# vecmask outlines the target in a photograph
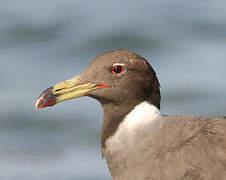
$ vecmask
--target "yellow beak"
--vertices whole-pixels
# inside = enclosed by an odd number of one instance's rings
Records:
[[[99,85],[91,83],[82,83],[79,81],[80,77],[81,76],[77,76],[73,78],[60,83],[52,87],[46,89],[38,98],[35,105],[36,109],[38,109],[43,108],[48,106],[52,106],[60,102],[75,98],[76,98],[87,95],[90,92],[96,89],[101,88],[105,88],[110,86],[104,85]]]

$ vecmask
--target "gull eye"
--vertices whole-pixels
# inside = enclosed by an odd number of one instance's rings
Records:
[[[124,73],[125,73],[126,67],[125,69],[125,64],[117,63],[115,63],[112,67],[112,73],[116,75],[120,75]]]

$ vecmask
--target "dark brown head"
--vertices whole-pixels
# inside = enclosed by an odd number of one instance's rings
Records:
[[[160,108],[160,96],[159,83],[155,73],[153,69],[146,60],[142,57],[130,51],[124,50],[116,50],[109,52],[105,53],[97,57],[91,62],[86,70],[78,76],[66,81],[60,83],[46,90],[40,96],[36,104],[37,109],[45,107],[54,105],[57,103],[70,99],[82,96],[89,96],[94,98],[101,102],[102,105],[110,103],[118,105],[125,102],[129,103],[136,104],[143,101],[148,101],[152,104],[159,108]]]

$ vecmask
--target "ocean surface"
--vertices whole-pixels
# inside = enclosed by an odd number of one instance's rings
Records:
[[[119,0],[110,1],[54,0],[46,1],[22,0],[18,1],[8,0],[0,0],[0,117],[0,180],[111,180],[106,163],[101,157],[100,138],[103,114],[100,104],[95,100],[86,97],[61,103],[53,107],[36,111],[34,107],[35,102],[40,93],[48,87],[79,74],[94,57],[104,52],[116,49],[127,49],[132,50],[145,57],[153,66],[161,83],[162,99],[162,114],[192,114],[206,116],[226,116],[226,1],[222,0],[211,1],[207,0],[188,1],[174,0],[143,1]]]

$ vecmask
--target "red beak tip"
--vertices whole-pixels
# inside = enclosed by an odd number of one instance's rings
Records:
[[[42,97],[40,100],[40,98],[36,101],[35,108],[37,110],[38,110],[42,107],[40,105],[43,100]]]
[[[52,106],[56,104],[56,96],[52,94],[52,91],[53,87],[51,87],[47,89],[41,94],[36,102],[35,107],[37,111],[39,109],[42,108],[49,106]]]

